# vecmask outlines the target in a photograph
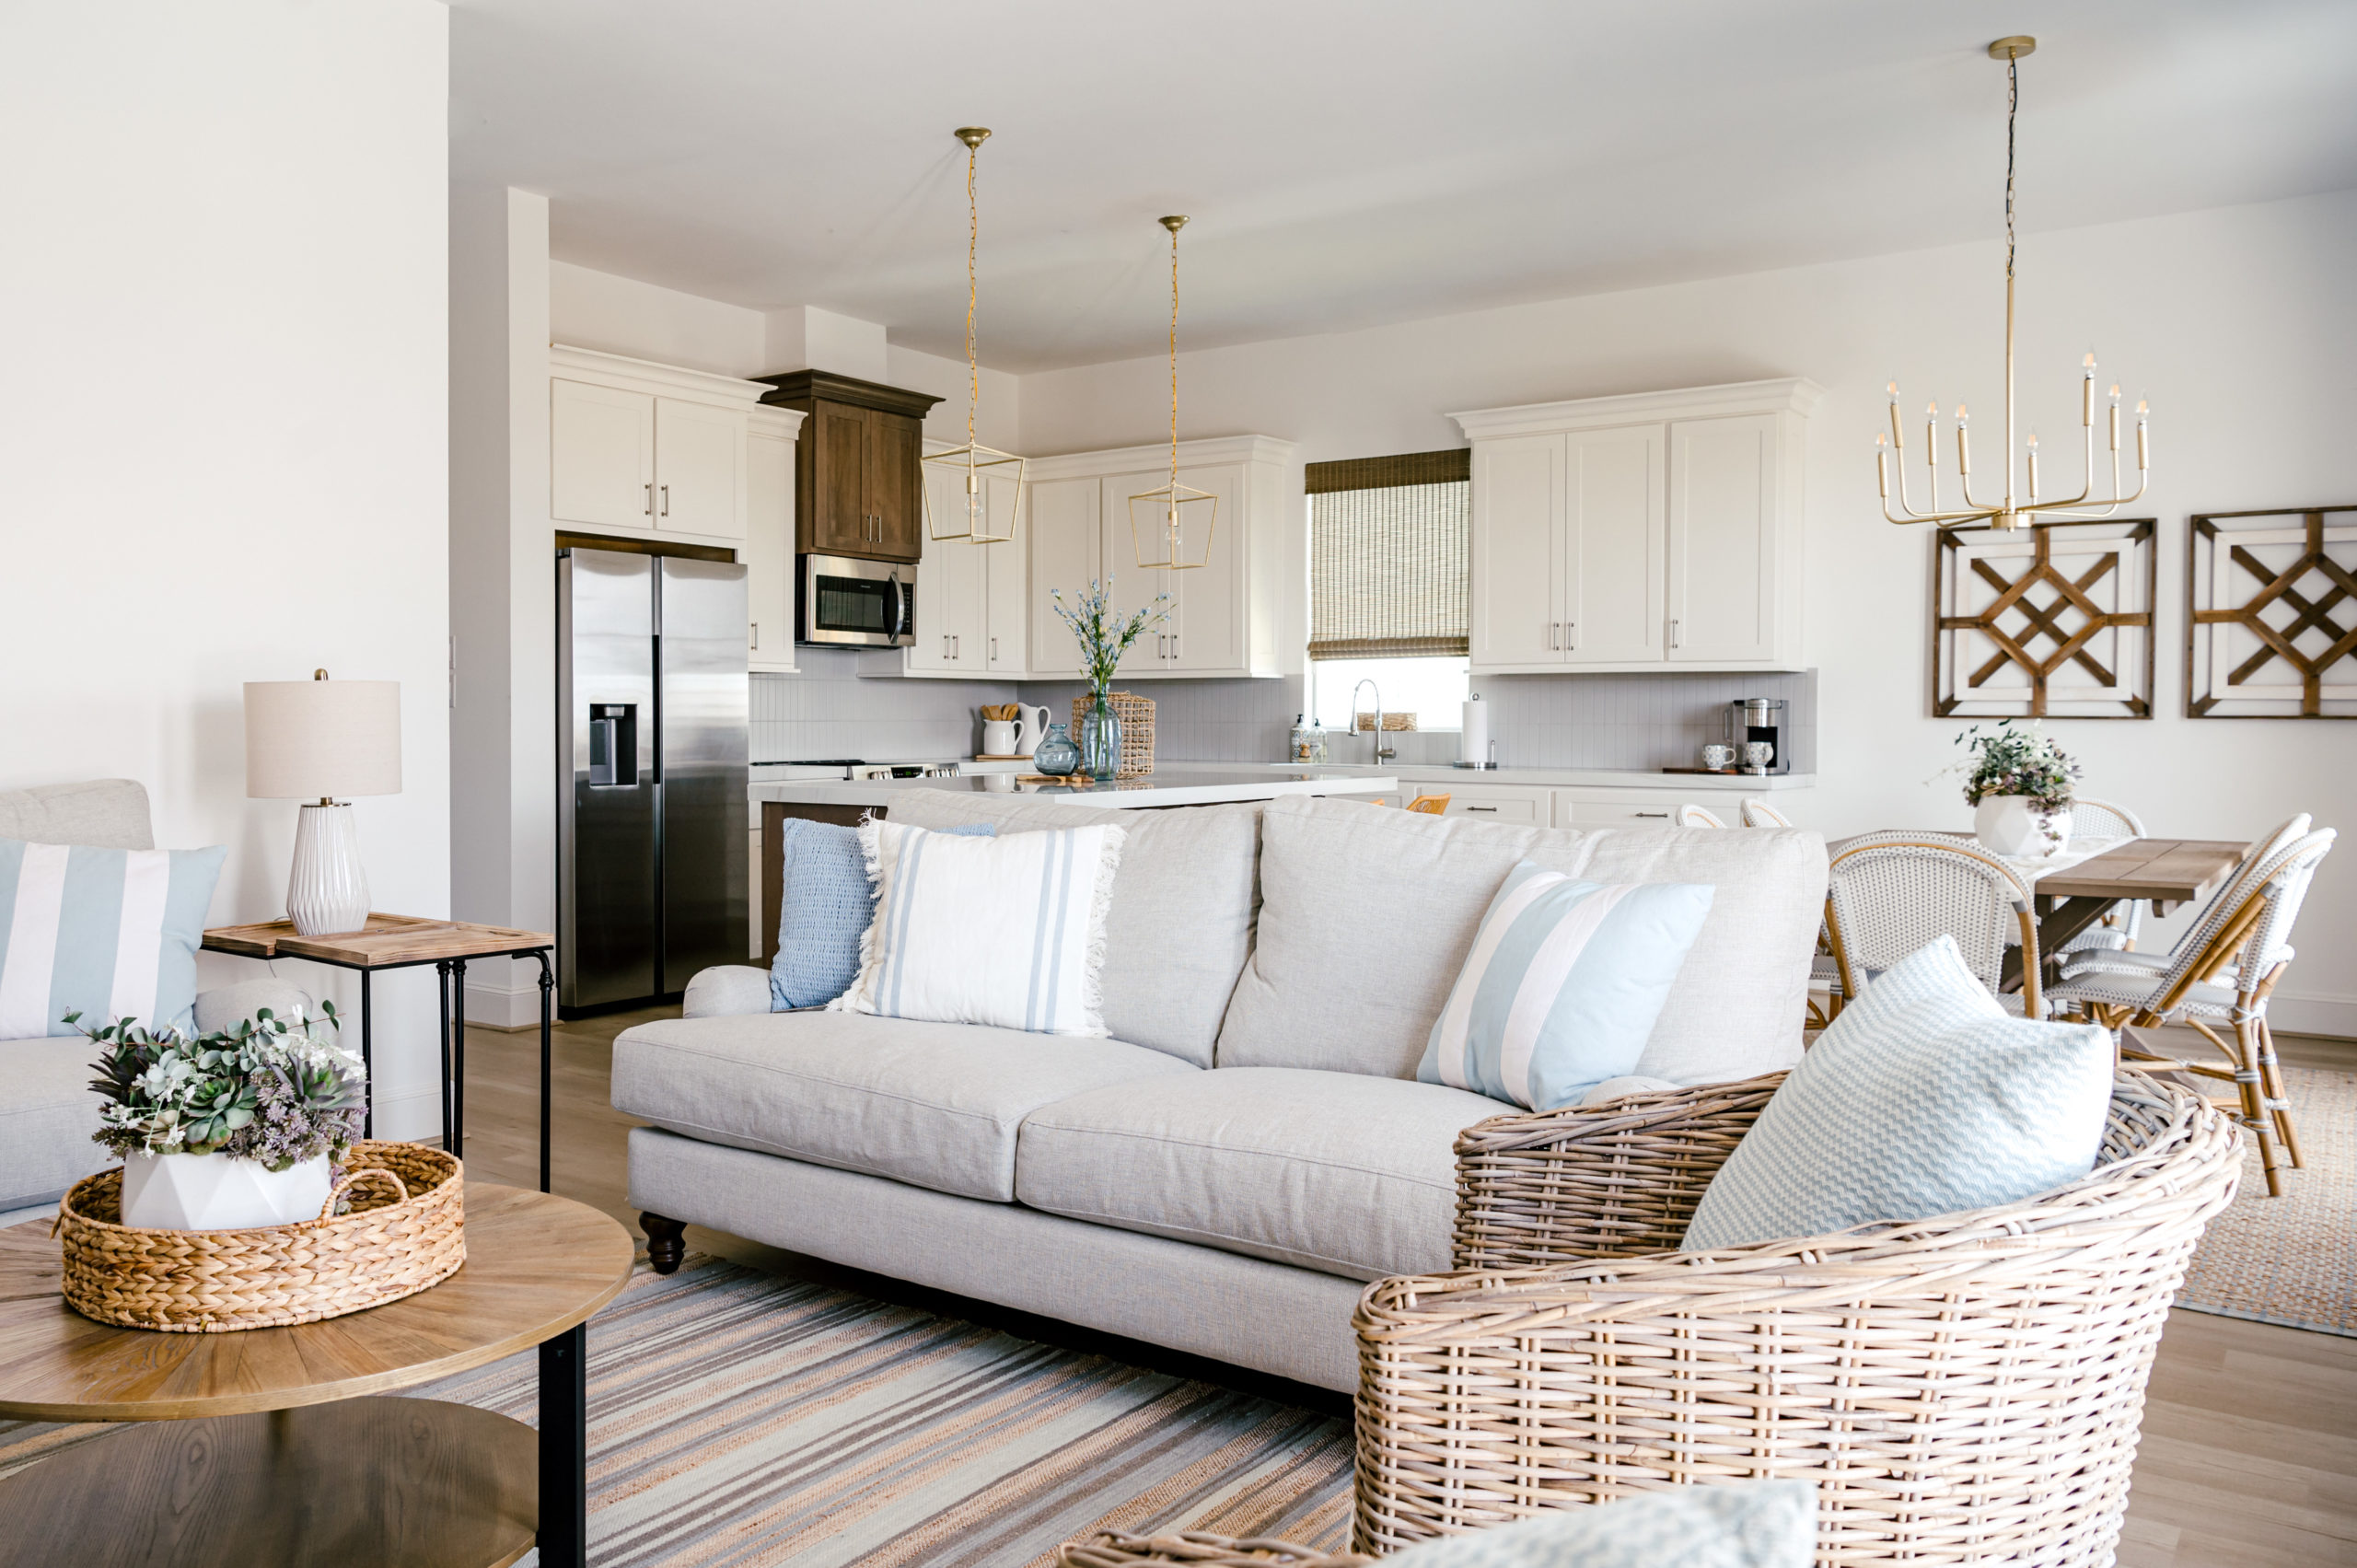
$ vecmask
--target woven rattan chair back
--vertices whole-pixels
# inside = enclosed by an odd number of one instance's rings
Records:
[[[1699,804],[1684,803],[1678,807],[1674,817],[1675,825],[1684,828],[1724,829],[1728,824],[1714,813]]]
[[[1741,804],[1741,817],[1743,825],[1748,828],[1789,828],[1794,825],[1786,816],[1765,800],[1754,797],[1744,799]]]
[[[2337,830],[2321,830],[2305,835],[2278,858],[2282,863],[2269,882],[2266,903],[2240,964],[2247,990],[2291,958],[2293,929],[2315,875],[2337,839]]]
[[[1387,1554],[1428,1539],[1654,1490],[1758,1477],[1809,1481],[1819,1497],[1817,1563],[1996,1563],[2079,1568],[2110,1563],[2119,1533],[2146,1380],[2167,1307],[2205,1223],[2232,1199],[2241,1158],[2232,1124],[2197,1096],[2125,1073],[2115,1083],[2100,1164],[2082,1181],[2003,1207],[1708,1254],[1608,1258],[1542,1268],[1502,1268],[1485,1259],[1547,1255],[1664,1232],[1666,1218],[1687,1212],[1776,1080],[1667,1092],[1600,1108],[1495,1119],[1459,1140],[1460,1213],[1492,1216],[1477,1264],[1448,1274],[1389,1279],[1369,1288],[1354,1320],[1361,1348],[1355,1550]],[[1551,1194],[1548,1207],[1526,1202],[1535,1181]],[[1632,1159],[1653,1174],[1633,1184],[1622,1170]],[[1521,1239],[1501,1228],[1515,1214],[1530,1227]]]
[[[1854,999],[1875,977],[1944,934],[1954,937],[1966,963],[1993,995],[2000,995],[2007,945],[2021,946],[2025,1016],[2038,1016],[2037,932],[2028,887],[2001,860],[1971,845],[1921,834],[1892,832],[1864,835],[1836,844],[1830,863],[1826,925],[1845,996]]]
[[[2289,838],[2280,829],[2261,854],[2251,856],[2201,912],[2183,939],[2172,949],[2167,965],[2160,972],[2149,1012],[2170,1012],[2190,986],[2222,978],[2248,954],[2255,959],[2264,951],[2256,941],[2271,910],[2296,877],[2297,889],[2288,907],[2289,917],[2295,918],[2309,879],[2337,835],[2329,829]],[[2243,964],[2239,989],[2247,991],[2263,978],[2264,963]],[[2288,944],[2290,919],[2278,919],[2270,926],[2269,938],[2278,947]]]
[[[1453,795],[1445,793],[1437,795],[1420,795],[1409,802],[1405,808],[1411,812],[1434,815],[1445,815]]]
[[[2107,802],[2081,797],[2074,800],[2071,807],[2071,832],[2073,837],[2144,837],[2146,831],[2140,819],[2127,807]]]

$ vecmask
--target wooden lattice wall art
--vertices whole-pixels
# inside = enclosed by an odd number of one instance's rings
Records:
[[[2189,530],[2187,704],[2189,717],[2357,718],[2357,505],[2195,515]]]
[[[1932,708],[1933,715],[2151,718],[2154,684],[2154,520],[2146,518],[2041,525],[2018,530],[1952,529],[1936,534],[1932,634]]]

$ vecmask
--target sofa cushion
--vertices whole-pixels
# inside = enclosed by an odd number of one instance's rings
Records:
[[[1113,1038],[1164,1051],[1201,1066],[1209,1066],[1228,1000],[1252,942],[1260,805],[1200,807],[1175,810],[1102,810],[1020,798],[912,788],[895,795],[888,819],[935,830],[970,822],[991,821],[1002,834],[1119,821],[1127,832],[1106,922],[1106,956],[1099,978],[1105,1026]]]
[[[1550,830],[1391,810],[1344,799],[1281,798],[1262,811],[1261,904],[1252,955],[1237,982],[1217,1048],[1218,1065],[1304,1067],[1397,1077],[1411,1076],[1492,897],[1518,861],[1606,883],[1708,883],[1716,889],[1712,907],[1672,986],[1633,1073],[1689,1084],[1732,1080],[1789,1066],[1799,1059],[1806,983],[1826,886],[1826,854],[1820,834],[1802,830]]]
[[[75,1181],[118,1161],[92,1138],[99,1127],[99,1098],[88,1087],[97,1050],[87,1039],[31,1038],[0,1041],[0,1211],[49,1202],[62,1195]]]
[[[1016,1132],[1025,1116],[1044,1105],[1086,1091],[1151,1078],[1192,1077],[1196,1070],[1165,1053],[1114,1040],[825,1012],[662,1020],[628,1029],[615,1042],[611,1090],[614,1108],[687,1136],[885,1177],[958,1195],[1002,1202],[1013,1200]]]
[[[106,779],[40,786],[0,793],[0,836],[39,842],[137,850],[153,848],[148,796],[143,785],[130,779]]]
[[[1363,1280],[1448,1269],[1456,1197],[1454,1141],[1462,1129],[1516,1108],[1459,1089],[1388,1078],[1280,1068],[1228,1069],[1078,1094],[1036,1110],[1023,1125],[1016,1157],[1016,1195],[1023,1203],[1048,1212]]]

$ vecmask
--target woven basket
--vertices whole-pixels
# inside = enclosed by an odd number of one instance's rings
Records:
[[[1357,1555],[1329,1555],[1298,1544],[1272,1539],[1235,1539],[1195,1530],[1149,1538],[1109,1530],[1083,1541],[1059,1546],[1055,1560],[1060,1568],[1120,1568],[1144,1563],[1186,1563],[1215,1568],[1360,1568],[1376,1560]]]
[[[1455,1272],[1381,1281],[1367,1289],[1354,1319],[1361,1349],[1355,1546],[1388,1554],[1425,1539],[1656,1489],[1757,1478],[1802,1478],[1817,1491],[1819,1568],[1896,1562],[2093,1568],[2114,1561],[2148,1373],[2169,1305],[2206,1221],[2231,1202],[2242,1164],[2235,1126],[2198,1098],[2129,1072],[2117,1077],[2098,1165],[2083,1179],[2003,1207],[1700,1254],[1673,1251],[1699,1196],[1782,1076],[1642,1096],[1597,1108],[1492,1119],[1460,1135]]]
[[[121,1225],[121,1167],[78,1181],[60,1205],[64,1297],[83,1316],[117,1326],[180,1332],[220,1332],[313,1322],[376,1307],[422,1291],[452,1274],[464,1261],[462,1166],[443,1151],[405,1142],[355,1142],[321,1218],[285,1225],[219,1230],[148,1229]],[[347,1195],[350,1212],[332,1216],[335,1201]]]
[[[1155,703],[1149,699],[1125,691],[1109,691],[1107,696],[1121,726],[1120,757],[1117,777],[1132,777],[1152,773],[1154,767],[1155,738]],[[1078,743],[1092,700],[1086,693],[1074,699],[1071,736]]]

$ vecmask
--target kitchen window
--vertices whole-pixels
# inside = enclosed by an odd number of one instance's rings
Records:
[[[1415,714],[1419,728],[1455,728],[1468,691],[1469,451],[1457,449],[1308,464],[1305,474],[1309,511],[1311,614],[1308,649],[1311,706],[1318,722],[1338,729],[1349,725],[1352,691],[1362,678],[1375,679],[1387,712]]]

